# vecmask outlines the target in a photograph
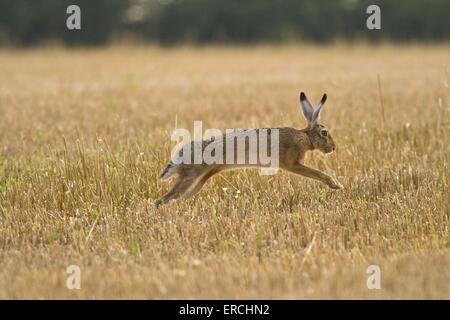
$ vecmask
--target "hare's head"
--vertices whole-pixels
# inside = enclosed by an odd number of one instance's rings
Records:
[[[320,113],[325,102],[328,96],[325,93],[315,111],[311,104],[308,100],[303,92],[301,92],[300,97],[300,102],[302,111],[305,117],[308,122],[308,126],[305,131],[306,131],[310,139],[311,143],[314,148],[319,150],[324,153],[330,153],[334,151],[336,147],[334,142],[327,128],[324,126],[318,123],[320,117]]]

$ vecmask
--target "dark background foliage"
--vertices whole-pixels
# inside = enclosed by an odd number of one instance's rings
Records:
[[[325,42],[340,39],[352,40],[361,39],[372,41],[386,40],[397,41],[437,41],[448,40],[450,35],[450,0],[379,0],[375,1],[361,0],[154,0],[0,0],[0,44],[26,46],[52,42],[62,42],[66,44],[92,45],[103,44],[117,37],[129,37],[143,41],[156,42],[168,45],[188,42],[197,44],[208,43],[246,43],[300,41]],[[71,4],[76,4],[80,6],[82,14],[82,31],[69,31],[66,27],[66,7]],[[381,9],[382,30],[371,31],[366,28],[366,8],[371,4],[378,4]]]

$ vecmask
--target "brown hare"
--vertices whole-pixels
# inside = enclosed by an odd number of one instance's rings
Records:
[[[173,199],[190,197],[198,192],[209,178],[224,170],[251,167],[268,168],[267,162],[263,163],[260,152],[258,157],[258,149],[266,149],[268,145],[275,145],[275,149],[271,149],[271,154],[277,154],[277,163],[280,168],[290,172],[321,181],[333,189],[343,189],[342,185],[330,176],[323,172],[306,166],[303,163],[306,151],[318,150],[324,153],[332,153],[335,149],[335,144],[328,130],[318,122],[321,110],[327,98],[325,93],[315,111],[303,92],[300,92],[300,105],[308,124],[306,128],[300,130],[288,127],[280,128],[272,128],[250,129],[231,134],[227,133],[207,140],[197,141],[192,141],[186,144],[189,150],[196,150],[202,152],[215,147],[214,154],[221,159],[227,158],[227,164],[222,161],[211,162],[203,159],[199,162],[194,162],[194,156],[186,153],[186,148],[180,148],[174,153],[179,157],[187,154],[186,161],[170,161],[160,176],[160,180],[166,180],[175,175],[177,176],[175,184],[169,192],[155,202],[156,207]],[[229,142],[239,136],[250,137],[256,137],[257,147],[252,149],[250,139],[243,144],[243,158],[239,158],[239,151],[234,143],[231,149],[226,147]],[[261,136],[266,139],[263,145]],[[266,135],[262,136],[261,132],[265,131]],[[253,157],[254,161],[248,161]]]

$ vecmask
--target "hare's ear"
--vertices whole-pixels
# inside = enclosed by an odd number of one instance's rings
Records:
[[[308,123],[312,122],[314,110],[313,110],[312,106],[306,97],[306,96],[303,91],[300,94],[300,102],[302,111],[304,115],[308,122]]]
[[[325,102],[327,98],[327,96],[328,95],[324,94],[317,108],[314,112],[312,116],[312,122],[317,122],[320,117],[320,113]]]

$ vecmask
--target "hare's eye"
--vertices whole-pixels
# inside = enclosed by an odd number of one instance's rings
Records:
[[[327,137],[328,136],[328,132],[326,130],[322,130],[321,133],[322,136]]]

